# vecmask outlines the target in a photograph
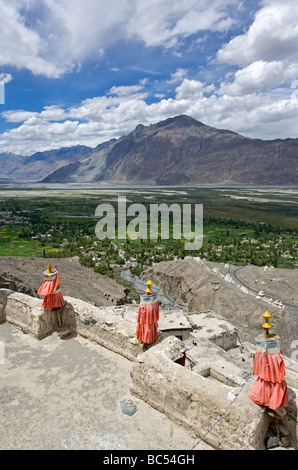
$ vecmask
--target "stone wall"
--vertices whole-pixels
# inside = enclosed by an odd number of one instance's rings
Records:
[[[131,392],[139,397],[166,415],[172,420],[194,431],[199,439],[204,437],[204,441],[216,449],[234,450],[257,449],[264,449],[264,439],[268,426],[268,417],[261,409],[249,400],[248,395],[253,382],[249,380],[236,390],[219,382],[205,378],[174,362],[183,347],[183,342],[172,336],[167,338],[140,356],[133,367]],[[240,394],[235,400],[234,406],[228,407],[238,392]]]
[[[129,321],[125,321],[122,317],[119,310],[126,308],[121,306],[102,307],[98,307],[83,301],[70,297],[64,296],[65,301],[65,305],[59,312],[63,328],[68,329],[74,334],[78,334],[120,354],[133,361],[141,351],[139,343],[135,336],[136,322]],[[48,310],[42,307],[42,300],[6,289],[0,289],[0,323],[6,321],[20,328],[26,333],[33,335],[40,340],[54,331],[59,329],[58,316],[57,312]],[[136,317],[135,310],[131,315]]]
[[[42,339],[48,334],[52,332],[55,325],[55,317],[54,313],[44,309],[41,306],[41,301],[38,299],[25,294],[19,293],[6,289],[0,289],[0,322],[2,323],[6,321],[13,324],[23,330],[23,332],[31,334],[38,339]]]
[[[130,307],[96,307],[83,301],[69,297],[64,297],[67,303],[61,313],[61,317],[63,324],[69,327],[71,331],[89,339],[117,353],[122,355],[133,362],[141,351],[140,346],[135,334],[136,328],[136,317],[137,313],[135,309],[132,316],[135,318],[135,321],[127,321],[122,318],[121,311]]]

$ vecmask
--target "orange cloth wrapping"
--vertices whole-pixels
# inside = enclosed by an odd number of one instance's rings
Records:
[[[42,284],[38,292],[39,295],[45,295],[44,300],[42,306],[44,306],[51,311],[54,308],[58,308],[62,307],[65,303],[63,296],[60,290],[60,277],[58,271],[55,269],[52,270],[56,273],[55,277],[51,280],[45,279]]]
[[[285,381],[280,383],[276,382],[276,383],[265,381],[259,377],[258,377],[253,386],[250,393],[249,398],[256,403],[263,406],[268,406],[270,409],[275,410],[281,406],[283,407],[287,407],[288,403],[287,386]]]
[[[263,380],[272,382],[276,383],[280,383],[284,381],[285,377],[285,365],[283,360],[283,356],[282,352],[277,353],[273,354],[266,354],[257,350],[255,354],[253,372],[253,374],[258,376]]]
[[[151,325],[139,323],[136,330],[136,334],[138,341],[142,342],[147,344],[155,342],[158,336],[158,329],[156,324]]]
[[[137,338],[140,342],[147,343],[155,342],[158,336],[158,332],[157,323],[159,319],[159,303],[156,301],[155,303],[146,305],[140,304],[138,310],[137,319],[138,325],[137,323],[136,334]]]
[[[254,360],[253,374],[258,376],[258,377],[253,386],[249,395],[249,398],[256,403],[262,406],[266,406],[271,409],[275,410],[281,406],[286,408],[288,405],[287,385],[285,381],[285,366],[282,353],[279,348],[279,341],[270,344],[257,340],[257,349]]]

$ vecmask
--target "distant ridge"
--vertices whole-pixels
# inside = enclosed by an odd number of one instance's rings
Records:
[[[229,130],[219,129],[209,126],[186,115],[181,115],[147,126],[140,124],[128,135],[102,143],[95,148],[80,145],[37,153],[30,156],[15,155],[8,153],[0,153],[1,179],[19,181],[32,180],[47,183],[92,183],[101,182],[127,184],[176,185],[221,184],[298,185],[298,139],[287,139],[265,140],[248,138]]]
[[[181,115],[147,126],[140,124],[128,135],[107,143],[105,147],[97,148],[85,159],[59,169],[42,180],[47,183],[60,182],[101,182],[164,185],[212,184],[251,184],[274,185],[291,185],[298,184],[298,139],[278,139],[270,141],[248,138],[228,130],[216,129],[185,115]]]
[[[39,180],[61,167],[67,165],[71,162],[86,158],[88,156],[93,152],[93,149],[82,145],[78,145],[73,147],[67,147],[35,153],[29,156],[25,156],[9,153],[4,153],[0,154],[1,178],[6,179],[22,181],[27,180]]]

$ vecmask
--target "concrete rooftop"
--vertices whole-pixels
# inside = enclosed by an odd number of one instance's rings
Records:
[[[72,336],[62,341],[56,331],[40,341],[5,322],[0,327],[0,339],[4,345],[4,364],[0,364],[0,400],[1,408],[0,423],[2,431],[0,443],[0,450],[52,450],[56,449],[109,450],[190,450],[199,440],[194,434],[174,423],[164,415],[130,393],[130,374],[133,362],[80,336]],[[135,405],[137,410],[131,417],[122,411],[122,405]],[[207,445],[201,442],[194,450],[209,449]]]

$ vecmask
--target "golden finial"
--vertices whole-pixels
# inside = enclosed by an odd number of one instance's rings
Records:
[[[149,294],[153,292],[152,291],[150,288],[153,284],[151,280],[150,280],[146,283],[148,287],[145,291],[145,292]]]
[[[269,312],[267,311],[262,315],[265,320],[265,322],[262,326],[264,329],[265,327],[266,332],[266,336],[269,336],[269,329],[273,326],[269,324],[269,319],[271,316]]]
[[[48,273],[53,273],[52,266],[51,264],[48,264],[47,269],[48,267],[47,272]]]

